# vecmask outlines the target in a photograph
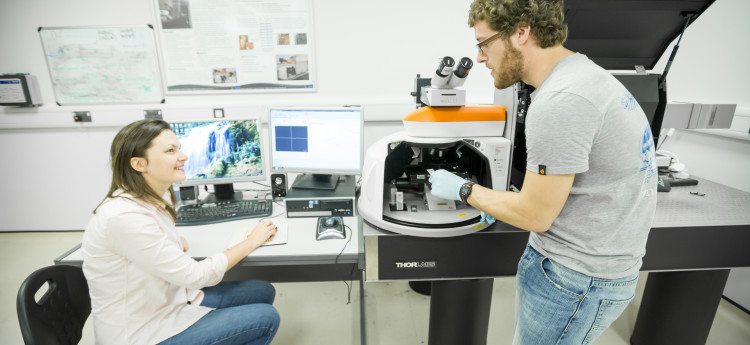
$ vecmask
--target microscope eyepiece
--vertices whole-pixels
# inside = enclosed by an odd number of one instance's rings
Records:
[[[437,70],[431,80],[431,88],[446,88],[452,76],[452,73],[455,66],[455,61],[451,56],[446,56],[442,58]]]
[[[473,66],[473,62],[470,58],[466,57],[463,57],[460,61],[458,66],[454,71],[455,76],[461,78],[465,78],[468,74],[470,70]]]
[[[436,74],[442,77],[449,76],[455,65],[455,60],[451,57],[449,56],[445,56],[441,61],[436,72]]]

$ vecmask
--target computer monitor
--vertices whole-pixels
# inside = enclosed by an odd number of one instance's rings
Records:
[[[259,128],[260,122],[254,119],[220,119],[205,121],[175,121],[170,123],[172,130],[177,136],[181,144],[181,150],[188,158],[184,166],[186,180],[175,185],[179,187],[210,184],[214,184],[214,193],[203,201],[232,200],[242,200],[242,192],[235,192],[233,182],[257,181],[266,179],[266,171],[263,160],[264,152]]]
[[[304,173],[304,175],[298,175],[291,188],[334,190],[337,184],[339,175],[355,175],[361,173],[363,157],[363,109],[358,107],[335,107],[331,108],[269,108],[269,115],[271,166],[273,171]]]

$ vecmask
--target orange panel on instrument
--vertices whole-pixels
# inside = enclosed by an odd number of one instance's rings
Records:
[[[506,121],[506,111],[505,107],[494,105],[479,105],[477,106],[449,107],[423,107],[414,111],[403,118],[404,121],[423,122],[444,122],[477,121]]]

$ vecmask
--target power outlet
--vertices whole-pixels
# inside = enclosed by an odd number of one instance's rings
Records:
[[[162,114],[161,110],[144,110],[144,113],[145,119],[155,119],[162,120]]]
[[[73,118],[75,122],[92,122],[92,120],[91,115],[89,111],[75,111],[74,114]]]

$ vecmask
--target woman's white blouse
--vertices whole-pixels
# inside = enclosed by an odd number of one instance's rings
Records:
[[[201,288],[214,285],[221,281],[228,265],[227,257],[220,252],[199,262],[184,253],[172,219],[164,210],[136,199],[126,194],[120,194],[101,205],[86,227],[82,243],[83,271],[88,282],[91,300],[96,344],[156,344],[186,329],[213,309],[200,306],[203,296]]]

